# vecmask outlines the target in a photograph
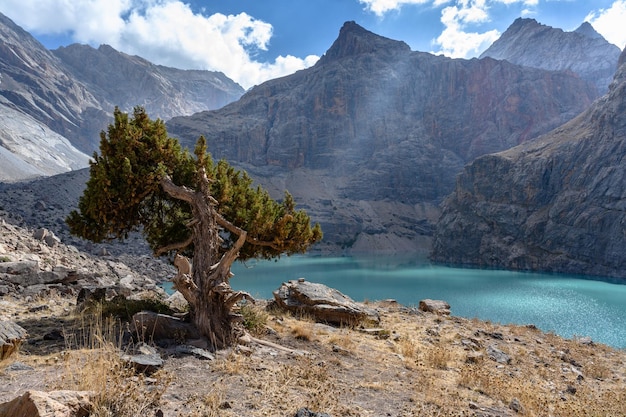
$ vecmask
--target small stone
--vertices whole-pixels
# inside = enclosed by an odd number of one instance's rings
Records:
[[[466,357],[466,363],[470,363],[474,364],[478,363],[482,360],[483,356],[483,352],[476,352],[472,351],[474,352],[469,352]]]
[[[487,348],[487,353],[488,357],[498,363],[503,364],[509,364],[511,361],[511,357],[502,351],[498,349],[496,345],[489,345]]]
[[[523,408],[521,405],[521,404],[517,398],[515,398],[510,402],[509,407],[510,409],[517,413],[519,413],[523,412]]]

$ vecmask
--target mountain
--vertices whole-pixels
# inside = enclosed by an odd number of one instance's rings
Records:
[[[445,202],[434,240],[432,258],[436,261],[502,268],[541,270],[626,278],[626,171],[623,164],[626,159],[626,49],[619,59],[619,67],[606,95],[597,101],[586,111],[565,125],[541,137],[504,152],[479,158],[467,167],[459,177],[455,191]]]
[[[245,169],[278,197],[287,188],[323,227],[326,240],[351,250],[411,250],[429,245],[433,225],[439,214],[438,203],[454,189],[454,178],[466,163],[481,155],[506,149],[553,129],[583,111],[596,98],[595,87],[569,72],[559,72],[528,68],[489,58],[464,60],[411,51],[405,43],[375,35],[353,22],[348,22],[341,28],[338,38],[315,66],[288,76],[263,83],[248,92],[239,100],[220,109],[172,119],[167,123],[169,133],[191,148],[200,134],[207,137],[210,150],[216,158],[224,158]]]
[[[166,120],[174,116],[189,115],[200,111],[219,108],[239,98],[244,92],[243,88],[219,72],[195,70],[183,70],[156,65],[140,57],[124,54],[107,45],[102,45],[97,49],[87,45],[74,44],[53,50],[52,54],[58,58],[70,69],[74,78],[84,84],[101,103],[111,103],[125,110],[130,110],[137,105],[143,106],[151,117]]]
[[[584,22],[579,28],[572,32],[566,32],[560,29],[540,24],[535,19],[519,18],[502,34],[502,36],[481,54],[480,58],[489,57],[531,67],[552,70],[568,70],[577,74],[582,78],[596,85],[601,95],[606,92],[616,70],[616,64],[621,52],[619,48],[605,40],[588,22]]]
[[[50,52],[29,34],[0,13],[0,127],[0,181],[12,181],[40,175],[48,175],[86,166],[88,156],[98,147],[100,131],[106,128],[116,105],[129,112],[136,105],[144,105],[151,116],[166,119],[176,115],[191,114],[196,111],[217,108],[240,97],[244,91],[240,86],[220,73],[207,71],[186,71],[154,65],[140,58],[122,54],[105,45],[97,49],[87,46],[73,45]]]
[[[11,181],[17,179],[54,174],[86,166],[89,157],[74,147],[64,135],[70,133],[70,127],[80,123],[75,115],[81,112],[83,108],[97,105],[96,99],[82,86],[67,76],[64,68],[43,46],[4,15],[0,14],[0,181]],[[49,100],[54,95],[54,101]]]

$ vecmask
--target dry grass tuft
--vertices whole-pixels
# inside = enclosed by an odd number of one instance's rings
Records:
[[[312,324],[309,322],[299,322],[292,326],[292,333],[295,338],[299,340],[306,341],[312,341],[314,336]]]
[[[82,390],[96,392],[93,401],[94,408],[89,416],[96,417],[127,417],[143,415],[158,404],[161,396],[169,384],[171,377],[166,373],[160,371],[148,378],[141,374],[137,375],[132,367],[121,359],[122,348],[119,327],[112,319],[107,319],[103,322],[100,316],[92,316],[93,321],[89,321],[79,334],[80,340],[76,340],[76,335],[69,337],[67,343],[73,349],[64,351],[64,371],[58,383],[58,389]]]

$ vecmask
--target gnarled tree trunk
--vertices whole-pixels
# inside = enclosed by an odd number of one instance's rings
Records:
[[[175,185],[169,178],[165,178],[160,182],[164,190],[173,197],[186,201],[191,205],[194,218],[189,225],[193,234],[190,240],[162,248],[160,252],[184,248],[193,242],[194,252],[190,274],[182,268],[173,280],[174,288],[180,292],[189,303],[192,321],[201,333],[207,337],[214,347],[218,349],[230,345],[236,335],[233,328],[233,323],[239,317],[232,313],[233,306],[244,298],[253,299],[246,293],[232,290],[229,281],[231,275],[230,268],[246,240],[247,233],[226,220],[215,210],[215,201],[208,192],[208,180],[204,174],[198,191]],[[236,242],[218,261],[220,240],[220,227],[239,236]]]

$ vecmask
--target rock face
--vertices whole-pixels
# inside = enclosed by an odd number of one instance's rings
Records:
[[[619,277],[626,278],[626,171],[624,165],[626,150],[626,51],[620,57],[620,65],[607,95],[595,102],[591,108],[570,122],[544,136],[504,152],[479,158],[467,167],[459,177],[455,191],[445,202],[434,240],[432,258],[438,261],[481,266],[541,270]]]
[[[244,168],[279,198],[287,188],[323,227],[326,241],[353,251],[377,249],[414,250],[421,244],[427,244],[441,199],[453,190],[455,176],[465,164],[480,155],[509,148],[558,126],[583,111],[596,96],[594,87],[570,73],[538,70],[491,59],[456,60],[410,50],[405,43],[378,36],[349,21],[342,28],[337,40],[314,67],[256,86],[238,101],[218,110],[173,119],[167,124],[169,132],[190,147],[201,134],[206,135],[212,154]]]
[[[374,309],[370,309],[359,303],[354,302],[351,298],[334,289],[328,287],[323,284],[308,282],[302,278],[298,280],[292,280],[282,284],[273,294],[275,303],[279,307],[298,314],[304,314],[314,318],[319,321],[339,325],[356,325],[366,321],[379,322],[378,314]]]
[[[144,105],[152,117],[168,118],[201,110],[215,109],[240,97],[244,93],[241,87],[220,73],[205,71],[184,71],[153,65],[143,59],[122,54],[105,45],[96,50],[87,46],[74,45],[51,52],[0,12],[0,181],[12,181],[35,176],[50,175],[87,166],[88,156],[98,147],[100,130],[105,129],[116,105],[128,112],[136,105]]]
[[[582,78],[590,82],[595,83],[600,94],[605,94],[616,70],[617,60],[620,54],[619,47],[609,43],[587,22],[583,23],[579,28],[572,32],[565,32],[560,29],[540,24],[535,19],[518,18],[503,34],[500,38],[481,54],[480,58],[489,57],[500,60],[504,59],[516,64],[551,70],[568,70],[577,74]]]
[[[35,391],[31,390],[13,400],[0,405],[0,417],[15,417],[19,416],[38,417],[85,417],[89,416],[93,406],[91,399],[95,394],[87,391],[55,391],[49,392]]]

